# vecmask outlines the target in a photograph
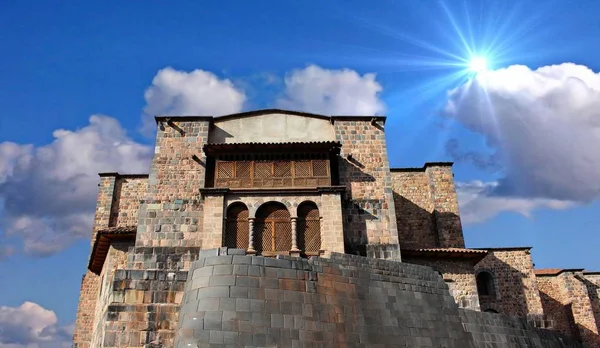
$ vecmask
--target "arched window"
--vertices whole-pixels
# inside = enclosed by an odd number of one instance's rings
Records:
[[[298,206],[297,232],[297,243],[299,249],[309,255],[318,255],[321,248],[320,216],[318,208],[314,202],[303,202]]]
[[[228,207],[226,215],[225,228],[225,232],[223,240],[223,246],[231,248],[247,249],[249,245],[249,224],[248,219],[249,215],[248,208],[242,203],[234,203]]]
[[[489,309],[484,310],[484,312],[491,313],[499,314],[497,313],[499,312],[491,308],[487,308]]]
[[[479,296],[494,296],[495,294],[494,279],[491,273],[484,271],[477,273],[476,280],[477,288]]]
[[[267,256],[282,253],[289,253],[292,246],[292,231],[290,214],[285,205],[275,202],[264,203],[257,211],[255,220],[254,237],[254,247],[258,254]]]

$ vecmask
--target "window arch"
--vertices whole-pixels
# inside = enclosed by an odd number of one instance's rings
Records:
[[[486,271],[482,271],[477,274],[476,279],[476,283],[479,296],[494,296],[495,294],[494,278],[492,274]]]
[[[254,247],[258,254],[266,256],[282,253],[289,253],[292,246],[292,236],[291,219],[290,214],[285,205],[278,202],[269,202],[260,206],[256,213],[254,236]]]
[[[483,311],[489,313],[493,313],[498,314],[499,312],[494,309],[490,308],[487,309]]]
[[[248,249],[249,243],[249,220],[248,222],[249,212],[247,206],[240,201],[229,206],[226,213],[225,230],[223,241],[223,246],[231,248]]]
[[[318,255],[321,248],[320,214],[317,205],[313,202],[308,201],[302,203],[298,206],[297,213],[298,216],[296,230],[297,228],[297,243],[299,249],[309,255]]]

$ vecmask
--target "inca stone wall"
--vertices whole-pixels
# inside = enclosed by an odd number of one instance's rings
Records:
[[[493,296],[480,296],[480,305],[482,310],[492,309],[502,314],[524,317],[531,315],[541,315],[543,312],[541,301],[537,287],[537,283],[530,252],[530,248],[506,248],[488,249],[488,255],[474,267],[476,272],[487,271],[493,276],[495,290]]]
[[[392,169],[391,175],[398,229],[403,248],[461,248],[465,247],[452,171],[450,163],[428,163],[422,168]]]
[[[385,134],[383,128],[384,121],[374,121],[335,120],[334,126],[337,140],[342,144],[339,166],[340,184],[348,187],[343,204],[344,218],[344,231],[348,252],[365,254],[365,245],[398,245],[399,241],[397,231],[391,177],[387,152]]]
[[[102,344],[95,347],[162,347],[166,348],[173,347],[173,341],[175,333],[175,326],[178,321],[180,305],[183,295],[183,290],[188,271],[156,270],[119,270],[115,274],[110,300],[105,316],[101,322],[104,326],[104,333],[102,339]]]
[[[524,348],[566,348],[571,347],[583,348],[580,342],[571,338],[561,335],[553,331],[536,328],[529,324],[527,319],[490,313],[479,312],[466,309],[458,309],[465,330],[471,334],[473,339],[474,347],[481,348],[497,347]]]
[[[177,338],[177,347],[188,347],[189,343],[204,347],[219,347],[223,345],[262,347],[274,346],[285,347],[330,347],[335,346],[358,347],[374,346],[387,347],[407,346],[412,347],[438,346],[453,347],[469,347],[469,336],[463,331],[454,302],[441,278],[428,267],[341,254],[331,254],[329,258],[293,259],[287,256],[276,259],[245,255],[243,250],[218,250],[202,251],[201,258],[192,265],[186,285]]]
[[[349,347],[551,347],[581,347],[551,332],[536,329],[520,319],[458,309],[442,278],[429,267],[350,255],[331,253],[328,258],[301,259],[281,256],[276,259],[245,255],[243,250],[221,248],[202,251],[199,260],[193,263],[188,274],[175,342],[175,347]]]

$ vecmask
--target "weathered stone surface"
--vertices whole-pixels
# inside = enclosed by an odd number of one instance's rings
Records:
[[[154,157],[148,175],[101,174],[92,239],[93,268],[83,277],[74,337],[74,348],[115,347],[172,347],[177,321],[181,322],[179,342],[203,346],[292,346],[329,346],[328,342],[342,342],[344,346],[455,346],[466,331],[450,329],[462,322],[471,325],[467,334],[470,344],[504,347],[555,343],[554,338],[531,332],[529,326],[548,327],[581,340],[589,347],[599,346],[600,307],[600,276],[580,271],[535,277],[531,256],[518,250],[491,251],[477,266],[443,256],[404,260],[401,250],[428,248],[465,248],[451,163],[429,163],[421,168],[390,169],[386,145],[384,117],[332,117],[284,112],[258,112],[219,120],[209,117],[159,118]],[[304,154],[300,162],[318,156],[326,173],[315,182],[314,164],[301,176],[304,183],[296,187],[283,187],[289,183],[279,176],[262,180],[260,189],[238,181],[233,188],[214,187],[215,157],[207,157],[203,146],[212,141],[230,143],[234,139],[284,141],[337,141],[342,145],[339,153]],[[257,235],[257,211],[271,201],[286,207],[292,234],[285,228],[286,246],[279,252],[292,256],[318,256],[309,261],[283,256],[273,259],[245,255],[255,253],[249,243],[265,242]],[[236,241],[243,249],[226,249],[228,212],[230,204],[244,204],[248,208],[245,222],[236,228]],[[456,306],[464,308],[490,310],[521,317],[527,325],[514,332],[517,322],[498,318],[492,326],[486,316],[457,314]],[[307,202],[316,207],[314,244],[307,254],[308,222],[299,215]],[[479,294],[475,275],[482,270],[493,275],[494,296]],[[425,270],[408,262],[431,266],[441,273],[447,284],[434,271],[434,282]],[[254,131],[250,134],[236,126],[224,132],[218,125],[246,124]],[[126,232],[127,241],[110,235],[98,236],[99,231]],[[409,261],[401,266],[381,260]],[[315,125],[320,126],[309,131],[299,125]],[[354,258],[340,253],[370,256],[366,258]],[[204,329],[206,312],[211,313]],[[323,179],[332,186],[321,187]],[[289,170],[299,169],[294,161]],[[283,236],[276,233],[271,242]],[[294,236],[299,250],[292,246]],[[247,153],[234,154],[242,159]],[[273,120],[267,124],[256,121]]]
[[[328,258],[296,259],[289,257],[270,259],[254,256],[261,271],[255,276],[237,275],[235,285],[213,287],[210,283],[190,296],[196,298],[199,313],[203,313],[202,321],[185,316],[180,318],[174,347],[186,347],[190,343],[189,330],[203,337],[211,337],[205,347],[218,347],[226,342],[233,347],[253,346],[306,347],[328,347],[333,346],[356,347],[466,347],[488,347],[491,343],[495,347],[581,347],[577,344],[552,332],[535,328],[522,319],[459,309],[440,275],[429,267],[371,258],[333,253]],[[210,264],[228,263],[247,265],[247,259],[233,259],[222,249],[219,256],[211,256],[204,260],[200,259],[191,265],[190,272],[200,272]],[[250,296],[250,290],[256,290],[256,296]]]

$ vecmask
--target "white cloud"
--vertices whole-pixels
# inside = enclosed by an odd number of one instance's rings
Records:
[[[37,304],[32,302],[24,302],[21,306],[17,307],[0,306],[0,348],[68,348],[72,345],[73,325],[63,326],[59,325],[56,314],[52,311],[48,310]]]
[[[275,103],[278,107],[295,110],[330,115],[377,115],[385,112],[385,106],[379,95],[383,88],[375,79],[375,74],[365,74],[361,76],[356,71],[348,69],[336,70],[329,70],[313,65],[301,70],[294,70],[285,76],[285,88],[284,95]]]
[[[221,79],[211,72],[198,69],[188,72],[176,70],[170,67],[158,71],[153,79],[152,84],[145,92],[146,105],[144,109],[143,130],[153,130],[155,125],[153,117],[157,115],[166,115],[187,116],[191,115],[216,116],[240,112],[246,100],[244,92],[228,79]]]
[[[562,209],[562,203],[555,207],[556,202],[588,203],[600,197],[600,155],[597,151],[600,147],[600,75],[586,67],[569,63],[532,70],[524,66],[513,66],[503,69],[489,72],[450,92],[448,102],[445,108],[445,115],[458,121],[467,128],[484,136],[494,155],[488,157],[500,164],[503,174],[496,184],[483,190],[480,194],[486,196],[477,204],[491,204],[489,208],[480,213],[489,215],[493,211],[499,211],[502,206],[513,206],[509,210],[521,212],[528,211],[531,205]],[[469,158],[485,158],[485,156],[475,156],[469,152]]]
[[[530,218],[533,211],[544,208],[557,209],[568,209],[576,204],[573,202],[542,198],[531,198],[511,197],[494,195],[493,192],[499,184],[496,182],[489,182],[473,181],[468,183],[458,182],[456,184],[457,196],[459,203],[461,215],[461,221],[465,224],[473,224],[481,222],[493,217],[502,212],[511,212],[520,214],[525,217]]]
[[[59,129],[53,133],[55,139],[49,144],[39,147],[0,142],[0,231],[4,231],[0,243],[5,244],[10,240],[22,240],[23,250],[28,254],[40,256],[49,255],[61,250],[79,239],[88,237],[91,233],[96,200],[98,176],[100,172],[145,173],[149,168],[151,149],[130,139],[117,120],[107,116],[95,115],[90,117],[88,126],[74,131]]]

